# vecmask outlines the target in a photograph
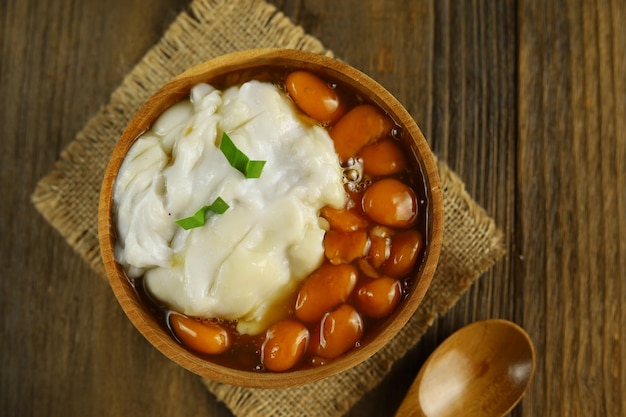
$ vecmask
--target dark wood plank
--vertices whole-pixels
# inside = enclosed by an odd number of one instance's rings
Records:
[[[624,3],[608,1],[580,1],[558,2],[522,1],[520,7],[519,123],[518,188],[519,246],[523,255],[518,272],[524,283],[524,321],[539,348],[539,368],[525,406],[526,415],[622,415],[626,412],[624,396],[626,385],[624,369],[626,325],[623,303],[626,292],[624,287],[626,248],[624,233],[626,210],[624,203],[626,168],[624,114],[626,102],[624,54],[626,43],[624,32]]]

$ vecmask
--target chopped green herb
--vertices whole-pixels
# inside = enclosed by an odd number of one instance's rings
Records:
[[[243,173],[246,178],[259,178],[266,161],[262,161],[250,160],[243,152],[239,150],[228,135],[224,131],[220,145],[220,149],[227,159],[231,166]]]
[[[180,219],[175,221],[175,223],[184,229],[187,230],[194,228],[199,227],[204,225],[206,220],[206,212],[210,211],[217,214],[222,214],[230,207],[221,197],[217,197],[217,198],[212,204],[205,206],[201,208],[192,216],[185,218]]]

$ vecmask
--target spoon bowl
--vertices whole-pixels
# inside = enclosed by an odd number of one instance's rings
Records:
[[[446,339],[430,356],[422,367],[403,402],[397,412],[395,417],[442,417],[455,416],[496,417],[506,415],[521,399],[530,383],[535,370],[535,350],[527,333],[519,326],[509,321],[498,319],[492,319],[473,323],[462,328]]]

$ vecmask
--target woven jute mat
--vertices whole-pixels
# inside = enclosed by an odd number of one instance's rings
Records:
[[[107,160],[124,127],[141,104],[170,78],[205,60],[237,50],[267,47],[300,49],[333,56],[317,39],[307,34],[272,6],[261,0],[194,0],[188,9],[177,17],[161,39],[142,59],[112,94],[110,101],[95,117],[88,122],[61,156],[53,170],[39,182],[32,196],[33,203],[48,222],[61,233],[70,245],[103,277],[104,271],[99,251],[97,233],[97,207],[101,182]],[[414,346],[436,317],[446,312],[472,283],[504,254],[501,235],[491,218],[469,196],[458,176],[440,160],[439,167],[443,191],[445,225],[443,246],[439,264],[430,289],[418,311],[401,332],[379,353],[355,368],[340,375],[297,388],[274,390],[248,389],[226,385],[203,379],[208,390],[239,416],[340,416],[350,409],[361,396],[376,386],[395,362]]]

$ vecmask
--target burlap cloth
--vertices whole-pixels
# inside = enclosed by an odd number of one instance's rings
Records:
[[[52,172],[39,182],[32,197],[33,203],[45,218],[65,237],[68,242],[99,274],[104,275],[97,239],[97,209],[100,186],[107,159],[127,122],[144,101],[171,77],[200,62],[232,51],[263,47],[278,47],[300,49],[331,55],[319,41],[294,25],[271,5],[259,0],[194,0],[187,11],[180,14],[158,43],[148,52],[113,93],[109,102],[78,134],[62,155]],[[491,218],[468,195],[462,182],[441,160],[439,166],[444,198],[445,231],[440,261],[431,287],[418,311],[397,337],[375,356],[348,372],[308,385],[291,389],[273,390],[248,389],[226,385],[203,379],[207,389],[239,416],[340,416],[350,409],[362,395],[376,386],[390,369],[393,363],[413,347],[435,318],[448,310],[471,284],[504,253],[500,234]]]

